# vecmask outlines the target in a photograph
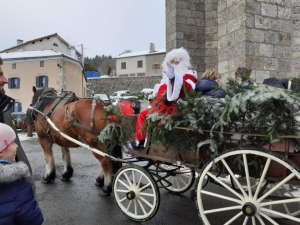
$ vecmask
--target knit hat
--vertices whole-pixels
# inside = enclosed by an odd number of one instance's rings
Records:
[[[16,139],[16,135],[13,129],[7,125],[2,123],[0,123],[0,152],[1,152],[6,148]]]

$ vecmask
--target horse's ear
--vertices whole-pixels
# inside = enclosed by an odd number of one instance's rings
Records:
[[[36,93],[36,87],[34,85],[32,88],[33,93]]]

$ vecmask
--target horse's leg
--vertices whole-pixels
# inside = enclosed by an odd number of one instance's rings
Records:
[[[73,174],[73,170],[71,158],[69,148],[65,147],[61,147],[62,153],[62,158],[64,162],[64,170],[62,175],[62,179],[63,181],[67,181],[71,178]]]
[[[50,183],[54,181],[56,176],[55,167],[55,163],[52,149],[53,143],[50,138],[46,137],[43,138],[39,137],[39,141],[44,151],[44,155],[46,164],[46,170],[44,178],[43,176],[44,183]]]
[[[96,179],[96,183],[94,183],[98,186],[101,186],[104,193],[99,195],[104,195],[109,196],[112,191],[112,184],[111,186],[112,180],[112,164],[110,160],[101,156],[96,153],[93,152],[93,154],[99,161],[101,165],[102,169],[102,170],[99,177]]]
[[[117,158],[122,158],[122,147],[118,145],[114,146],[111,152],[111,155]],[[95,185],[98,186],[103,187],[104,185],[104,171],[103,168],[100,174],[96,179]],[[111,162],[112,164],[112,174],[114,174],[122,167],[122,163],[118,162]]]

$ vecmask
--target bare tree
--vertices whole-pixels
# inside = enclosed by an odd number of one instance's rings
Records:
[[[114,59],[110,56],[108,57],[104,57],[102,61],[98,67],[98,72],[102,75],[111,75],[112,71],[115,70],[115,59]]]
[[[127,53],[131,53],[133,51],[131,50],[127,50],[129,49],[125,50],[121,53],[118,55],[121,55]]]

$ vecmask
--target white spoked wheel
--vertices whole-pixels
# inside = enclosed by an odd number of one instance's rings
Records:
[[[156,183],[151,174],[144,169],[140,166],[134,165],[129,165],[121,168],[117,173],[114,180],[113,187],[113,192],[117,203],[120,208],[125,215],[132,220],[137,221],[146,221],[152,218],[157,212],[159,207],[160,201],[160,194]]]
[[[183,193],[190,189],[194,182],[195,178],[195,171],[189,168],[184,166],[180,166],[169,164],[159,163],[158,167],[159,173],[158,171],[158,176],[162,179],[160,182],[165,189],[172,193],[177,194]]]
[[[279,155],[263,149],[251,148],[243,148],[235,150],[226,151],[204,166],[196,188],[197,195],[196,204],[199,210],[199,214],[205,225],[209,225],[217,216],[220,220],[218,224],[282,224],[281,222],[275,221],[277,218],[290,220],[291,224],[296,224],[300,223],[300,218],[298,218],[300,208],[299,207],[300,197],[287,188],[292,185],[297,190],[297,186],[292,184],[300,183],[300,175],[298,167],[290,161]],[[223,176],[218,177],[213,174],[215,170],[222,171],[231,176],[235,185],[231,185]],[[268,170],[275,167],[279,169],[286,176],[268,177]],[[203,185],[206,181],[207,176],[211,177],[218,185],[208,184],[207,186]],[[209,204],[215,201],[217,204]]]

